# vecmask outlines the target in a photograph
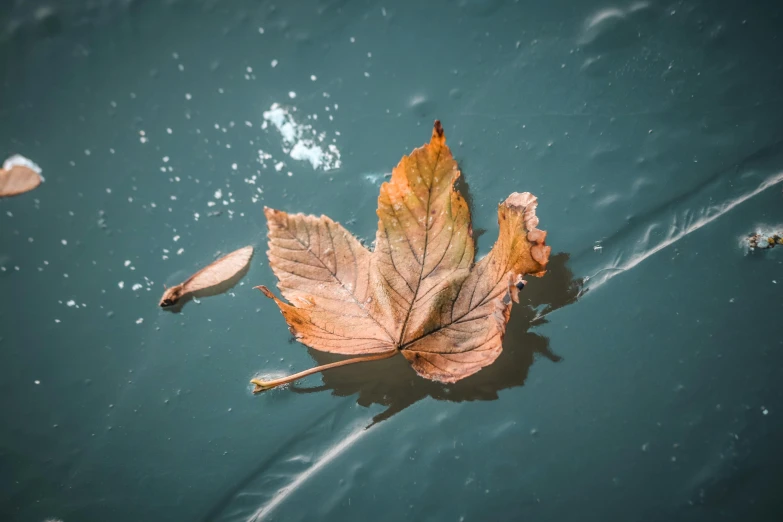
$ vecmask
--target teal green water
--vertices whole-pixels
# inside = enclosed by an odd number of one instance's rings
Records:
[[[72,522],[310,520],[764,521],[780,519],[783,347],[783,248],[749,253],[741,238],[753,230],[783,228],[783,117],[780,6],[772,2],[695,1],[626,3],[461,1],[416,3],[102,0],[53,3],[15,0],[0,7],[0,155],[23,154],[41,165],[46,182],[30,193],[0,203],[0,520]],[[433,119],[440,118],[467,183],[480,255],[486,254],[496,235],[496,204],[513,191],[531,191],[539,197],[538,213],[555,255],[549,274],[525,287],[496,364],[448,387],[418,378],[401,358],[341,369],[254,397],[247,381],[258,373],[287,374],[335,359],[294,343],[275,305],[251,287],[276,284],[266,259],[264,206],[331,216],[369,244],[375,234],[378,185],[403,154],[427,141]],[[157,307],[164,285],[176,284],[222,253],[250,244],[257,248],[249,272],[232,291],[186,304],[178,314]],[[307,137],[342,164],[331,171],[291,157],[283,135],[263,115],[277,102]]]

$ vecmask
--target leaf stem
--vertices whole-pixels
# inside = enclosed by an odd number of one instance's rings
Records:
[[[271,380],[252,379],[250,382],[255,385],[253,393],[257,393],[285,384],[295,381],[312,374],[347,365],[384,359],[389,358],[397,354],[397,349],[379,354],[349,359],[344,360],[319,366],[282,378]]]

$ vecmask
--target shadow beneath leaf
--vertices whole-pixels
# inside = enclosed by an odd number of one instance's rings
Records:
[[[180,298],[175,305],[163,307],[161,309],[174,313],[179,313],[182,309],[184,305],[193,299],[199,299],[205,297],[209,297],[225,293],[232,289],[248,273],[250,266],[250,262],[244,268],[230,278],[210,287],[205,288],[192,293],[187,294]]]
[[[529,330],[547,322],[546,314],[575,302],[578,298],[582,287],[582,279],[576,280],[566,265],[569,257],[565,252],[551,256],[547,274],[542,278],[532,278],[520,294],[520,303],[514,305],[503,343],[503,351],[494,363],[471,376],[452,384],[444,384],[428,380],[417,375],[404,357],[398,356],[379,361],[345,366],[322,373],[323,385],[315,387],[303,387],[293,384],[290,389],[296,393],[312,393],[330,390],[336,396],[358,395],[357,404],[367,407],[375,403],[386,406],[386,410],[374,417],[371,426],[388,418],[427,397],[455,402],[498,399],[498,391],[524,385],[531,366],[539,356],[557,363],[562,359],[550,350],[548,339]],[[308,348],[309,353],[319,365],[345,359],[345,357]]]

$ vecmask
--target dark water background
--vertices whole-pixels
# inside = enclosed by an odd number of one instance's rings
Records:
[[[102,0],[53,2],[5,0],[0,8],[0,154],[22,153],[42,166],[47,181],[33,193],[0,202],[0,520],[37,522],[306,520],[767,521],[783,519],[783,393],[783,248],[749,254],[741,238],[753,229],[783,227],[783,8],[779,2],[717,0],[620,3],[600,1],[314,2]],[[368,242],[374,237],[377,186],[403,154],[427,141],[433,119],[440,117],[469,187],[480,256],[488,252],[496,233],[496,204],[511,192],[528,190],[540,197],[539,216],[556,256],[547,277],[530,282],[510,322],[504,353],[494,365],[451,387],[418,379],[401,359],[348,367],[254,397],[247,381],[258,372],[286,374],[332,359],[293,342],[276,307],[250,287],[275,284],[265,256],[263,206],[332,216]],[[156,307],[164,284],[176,284],[217,255],[248,244],[257,248],[249,273],[232,292],[189,303],[176,315]],[[286,156],[279,132],[261,124],[275,102],[337,146],[343,166],[327,172]],[[272,156],[259,163],[259,148]]]

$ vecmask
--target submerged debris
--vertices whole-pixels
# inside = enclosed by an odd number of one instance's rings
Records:
[[[770,249],[778,245],[783,245],[783,234],[774,233],[770,235],[755,232],[748,235],[748,245],[751,250],[762,249]]]

